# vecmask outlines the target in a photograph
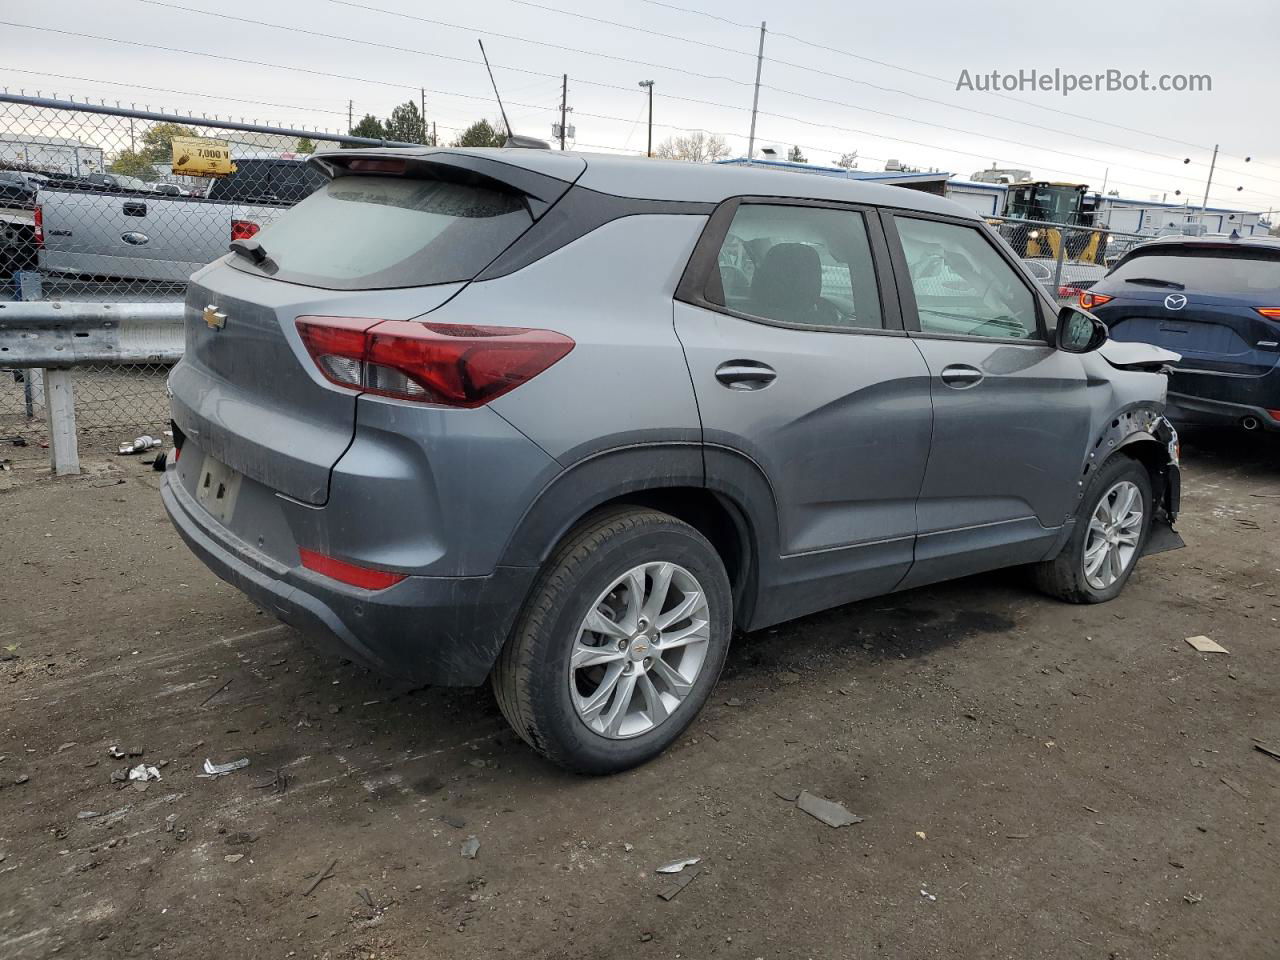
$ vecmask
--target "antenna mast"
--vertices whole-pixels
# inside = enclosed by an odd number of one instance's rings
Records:
[[[513,138],[512,130],[504,109],[501,99],[482,41],[478,39],[478,42],[486,68],[490,78],[506,130],[508,138]]]

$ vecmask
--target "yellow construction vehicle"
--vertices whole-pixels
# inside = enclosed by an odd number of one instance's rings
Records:
[[[1065,237],[1066,248],[1064,259],[1101,264],[1104,251],[1100,232],[1094,229],[1098,215],[1099,195],[1088,193],[1088,185],[1040,181],[1009,184],[1004,213],[1005,217],[1037,221],[1062,226],[1036,226],[1004,224],[1001,231],[1012,244],[1028,258],[1047,257],[1057,259]]]

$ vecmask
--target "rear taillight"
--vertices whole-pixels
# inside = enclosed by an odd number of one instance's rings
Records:
[[[1059,285],[1057,295],[1059,299],[1071,299],[1075,298],[1083,292],[1078,287],[1067,285]]]
[[[1080,306],[1085,309],[1093,309],[1111,301],[1113,297],[1088,291],[1081,291],[1079,298]]]
[[[251,238],[260,231],[260,225],[252,221],[233,219],[231,223],[231,240],[246,240]]]
[[[1259,307],[1254,309],[1265,318],[1272,320],[1280,321],[1280,307]]]
[[[35,205],[33,213],[33,230],[34,244],[37,249],[44,249],[43,213],[41,205]]]
[[[388,588],[405,579],[407,575],[352,564],[315,551],[299,548],[299,553],[302,565],[306,568],[334,580],[364,589],[377,590]]]
[[[334,383],[382,396],[467,408],[479,407],[535,377],[567,355],[576,344],[570,337],[550,330],[326,317],[299,317],[296,322],[302,341],[323,375]]]

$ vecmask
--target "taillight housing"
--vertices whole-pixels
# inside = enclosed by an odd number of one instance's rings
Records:
[[[1112,296],[1096,293],[1087,290],[1081,292],[1079,296],[1079,302],[1081,307],[1085,309],[1093,309],[1109,302],[1114,299]]]
[[[45,244],[43,225],[43,217],[42,206],[38,204],[34,206],[33,215],[33,232],[34,246],[38,249],[43,249]]]
[[[295,321],[301,339],[321,373],[332,382],[375,395],[462,408],[480,407],[533,378],[566,356],[576,344],[569,336],[548,330],[335,317],[304,316]]]
[[[251,238],[260,231],[260,225],[252,221],[233,219],[231,223],[231,240],[246,240]]]
[[[1083,292],[1077,287],[1069,285],[1059,285],[1057,295],[1059,299],[1071,299],[1075,298]]]
[[[1271,320],[1280,321],[1280,307],[1258,307],[1254,310],[1264,317]]]

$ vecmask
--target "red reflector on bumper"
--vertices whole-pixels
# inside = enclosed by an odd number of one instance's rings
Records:
[[[304,567],[325,576],[343,583],[365,589],[378,590],[387,588],[406,579],[406,575],[354,565],[314,551],[299,548],[300,559]]]

